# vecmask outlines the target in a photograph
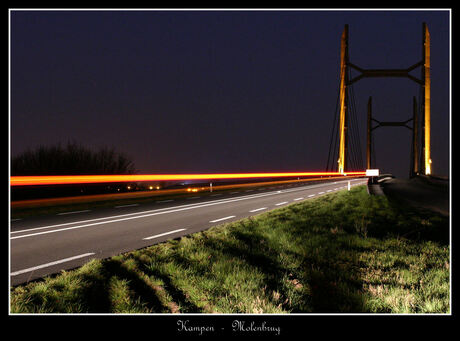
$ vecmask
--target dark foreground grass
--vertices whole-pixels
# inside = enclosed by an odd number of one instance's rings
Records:
[[[11,312],[58,313],[306,313],[331,312],[426,313],[450,313],[449,254],[449,225],[448,218],[432,213],[393,206],[385,197],[368,196],[364,186],[289,206],[234,223],[219,226],[206,231],[105,260],[93,260],[77,270],[65,272],[27,285],[11,288]]]

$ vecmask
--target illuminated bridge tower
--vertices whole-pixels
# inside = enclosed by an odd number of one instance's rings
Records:
[[[428,175],[432,173],[432,164],[430,152],[430,78],[430,35],[426,23],[422,24],[423,39],[422,60],[406,69],[363,69],[355,65],[349,61],[348,45],[348,25],[346,25],[342,34],[341,39],[340,70],[340,80],[339,103],[340,107],[339,122],[339,145],[338,172],[343,173],[347,172],[348,134],[348,93],[347,88],[354,83],[362,78],[379,77],[404,77],[416,82],[422,87],[421,111],[421,153],[418,149],[418,130],[416,126],[417,122],[414,115],[412,130],[414,134],[413,139],[413,153],[411,175],[420,174]],[[421,79],[416,78],[409,73],[418,67],[421,67]],[[398,123],[394,122],[390,123],[379,122],[381,126],[402,125],[408,121]],[[350,77],[349,72],[352,68],[361,74],[353,78]],[[370,149],[368,140],[367,157],[367,166],[370,167]],[[371,128],[368,123],[368,130]]]
[[[349,61],[348,50],[348,24],[346,24],[341,39],[341,48],[340,71],[340,84],[339,101],[340,105],[339,124],[339,149],[338,172],[344,173],[346,168],[347,154],[347,147],[348,143],[347,139],[348,133],[348,119],[347,110],[348,96],[347,92],[348,78],[348,74],[347,70]]]

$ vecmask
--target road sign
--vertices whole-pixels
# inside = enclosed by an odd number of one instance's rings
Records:
[[[379,176],[379,169],[367,169],[366,172],[366,176]]]

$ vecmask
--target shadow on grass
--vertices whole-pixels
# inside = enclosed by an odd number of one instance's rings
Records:
[[[238,239],[236,243],[227,240],[212,238],[206,238],[203,243],[203,247],[210,251],[212,259],[218,262],[231,262],[231,258],[237,258],[244,261],[247,265],[264,274],[264,280],[263,285],[268,292],[276,291],[282,293],[283,279],[287,276],[285,268],[272,256],[267,252],[266,248],[260,246],[260,241],[264,237],[256,232],[252,231],[248,234],[239,229],[232,232],[232,236]],[[213,304],[219,305],[217,301],[221,298],[226,297],[231,297],[232,293],[230,289],[222,284],[224,273],[217,274],[212,272],[209,266],[201,264],[178,254],[174,254],[174,262],[184,268],[190,269],[202,278],[217,282],[212,290],[213,296]],[[235,312],[240,313],[244,313],[239,306],[234,306]],[[251,224],[241,222],[242,229]],[[192,312],[201,312],[199,309]],[[233,276],[230,272],[227,276]]]
[[[351,269],[345,269],[332,259],[327,259],[323,262],[319,262],[307,253],[284,249],[280,250],[270,243],[261,243],[265,238],[264,234],[253,231],[247,231],[251,223],[241,224],[241,228],[235,230],[231,234],[242,243],[240,244],[211,240],[207,241],[210,248],[219,248],[220,252],[244,259],[246,263],[265,275],[264,283],[268,290],[278,292],[285,298],[289,298],[289,302],[283,305],[284,309],[292,313],[298,313],[354,311],[363,311],[363,299],[357,290],[361,284]],[[294,234],[307,228],[298,223],[291,222],[289,226]],[[287,266],[280,261],[279,252],[283,252],[283,259],[289,258],[291,266]],[[334,256],[332,250],[339,245],[331,244],[330,256]],[[350,283],[355,284],[356,288],[350,289]],[[281,221],[287,221],[285,216],[281,215]],[[346,283],[345,287],[340,283]],[[295,263],[301,265],[296,267]],[[272,302],[276,304],[280,302]]]
[[[449,245],[450,240],[449,221],[449,217],[437,212],[423,208],[411,206],[406,203],[395,196],[387,195],[386,198],[391,209],[396,213],[397,217],[392,228],[386,226],[385,231],[413,241],[421,241],[419,242],[430,241],[435,242],[445,246]],[[379,225],[388,224],[388,221],[382,221]]]
[[[180,288],[175,285],[171,279],[171,277],[152,267],[144,270],[149,276],[153,276],[159,279],[163,282],[163,286],[165,290],[171,297],[174,303],[178,305],[181,313],[200,313],[204,311],[197,306],[187,298],[187,295]]]
[[[108,280],[104,277],[92,274],[82,274],[82,280],[90,285],[83,287],[82,291],[79,296],[81,297],[82,307],[86,312],[91,313],[106,313],[111,311],[111,303],[110,299],[108,295],[108,288],[107,286]]]
[[[116,260],[110,259],[104,263],[105,267],[104,271],[105,270],[111,277],[115,276],[120,279],[124,279],[128,281],[130,289],[133,291],[136,297],[141,299],[142,304],[152,312],[168,312],[159,299],[157,295],[155,290],[150,286],[141,278],[137,272],[131,270],[126,268],[122,263]],[[109,283],[109,278],[107,278],[106,282]]]
[[[129,287],[135,296],[133,299],[140,298],[141,304],[151,311],[158,312],[167,312],[167,311],[157,296],[155,290],[151,287],[134,271],[128,269],[118,260],[109,259],[103,262],[103,267],[97,275],[84,273],[81,277],[84,282],[89,283],[81,291],[80,296],[83,309],[89,313],[108,313],[112,312],[113,305],[110,296],[110,288],[108,287],[111,278],[115,277],[128,282]]]

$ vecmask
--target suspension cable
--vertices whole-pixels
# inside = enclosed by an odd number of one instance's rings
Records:
[[[334,162],[334,157],[336,154],[337,149],[338,131],[337,122],[338,110],[340,98],[340,80],[342,75],[341,73],[339,80],[339,86],[338,88],[336,104],[332,129],[330,142],[328,154],[328,158],[327,162],[326,171],[329,171],[329,163],[331,167],[331,172],[334,168],[335,163]],[[331,155],[331,152],[332,148],[333,150]],[[332,161],[331,159],[332,156]],[[331,160],[331,165],[330,163]]]
[[[349,150],[350,158],[353,162],[351,166],[355,169],[361,168],[362,164],[362,158],[360,145],[359,138],[359,130],[357,124],[357,117],[353,86],[352,85],[348,87],[349,89],[349,106],[348,104],[349,110],[349,136],[350,146]],[[351,78],[351,70],[349,70],[349,75]]]
[[[359,130],[359,125],[358,125],[356,104],[353,85],[351,85],[350,88],[350,101],[352,105],[351,110],[351,128],[353,132],[353,137],[356,150],[355,151],[355,155],[357,164],[357,168],[361,169],[363,165],[362,151]]]

